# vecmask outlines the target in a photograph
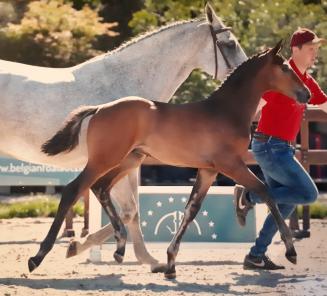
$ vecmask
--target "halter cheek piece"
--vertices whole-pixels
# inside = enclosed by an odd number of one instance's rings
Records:
[[[219,42],[216,35],[231,30],[231,27],[225,27],[217,29],[214,29],[212,25],[210,25],[210,29],[213,40],[215,57],[215,70],[214,79],[217,79],[218,67],[218,62],[217,47],[218,47],[223,57],[225,62],[229,68],[232,68],[223,50],[222,51],[222,46]]]

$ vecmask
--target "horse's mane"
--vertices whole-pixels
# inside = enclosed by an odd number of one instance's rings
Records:
[[[119,47],[109,51],[105,54],[105,56],[109,56],[110,55],[118,52],[140,41],[141,40],[146,39],[162,32],[170,29],[183,24],[191,23],[205,20],[205,18],[196,18],[194,19],[176,21],[152,30],[142,33],[139,35],[133,38],[122,43]]]
[[[160,33],[164,31],[175,27],[180,25],[185,24],[201,21],[205,21],[205,18],[196,18],[194,19],[176,21],[163,26],[140,34],[138,36],[134,37],[131,39],[124,42],[118,47],[105,53],[95,56],[88,60],[83,63],[83,64],[92,62],[96,60],[105,58],[110,56],[125,49],[126,48],[142,40],[144,40],[150,37]]]

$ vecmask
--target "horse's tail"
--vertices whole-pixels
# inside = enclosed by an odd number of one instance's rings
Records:
[[[44,143],[41,147],[41,151],[45,153],[50,156],[56,155],[63,152],[69,152],[77,146],[79,142],[79,135],[81,128],[82,123],[85,118],[92,115],[97,111],[99,107],[95,106],[83,106],[71,112],[64,125],[53,137]]]

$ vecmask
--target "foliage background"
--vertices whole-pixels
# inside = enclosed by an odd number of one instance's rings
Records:
[[[177,20],[199,17],[203,15],[205,0],[42,0],[0,1],[0,58],[15,61],[43,66],[62,67],[74,65],[101,53],[114,48],[133,36]],[[285,39],[284,55],[289,56],[289,50],[288,46],[291,33],[300,26],[312,29],[320,36],[327,37],[327,0],[285,0],[281,1],[261,0],[212,0],[210,2],[225,24],[232,27],[234,33],[249,56],[268,46],[272,46],[281,39]],[[177,92],[173,99],[176,103],[202,99],[212,92],[219,83],[199,71],[194,71],[188,79]],[[327,90],[327,46],[321,48],[321,53],[316,67],[312,69],[312,73],[321,85],[323,90]]]

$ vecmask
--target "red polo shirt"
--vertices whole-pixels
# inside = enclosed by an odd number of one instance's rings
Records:
[[[280,138],[289,141],[295,141],[297,135],[299,131],[304,110],[305,110],[305,104],[300,104],[291,98],[278,92],[270,91],[263,94],[263,99],[267,102],[262,109],[261,117],[260,117],[257,130],[262,133]],[[302,74],[297,67],[291,58],[289,62],[293,69],[311,92],[311,97],[308,103],[317,105],[327,102],[327,96],[321,89],[316,81],[307,73]]]

